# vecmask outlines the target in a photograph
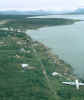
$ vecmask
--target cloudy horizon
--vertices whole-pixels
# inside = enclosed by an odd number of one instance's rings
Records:
[[[82,0],[76,1],[78,0],[69,0],[71,1],[65,0],[30,0],[32,1],[26,0],[4,0],[0,2],[0,10],[33,10],[37,9],[52,10],[59,10],[57,11],[66,10],[74,10],[78,8],[83,7],[84,9],[84,1]]]

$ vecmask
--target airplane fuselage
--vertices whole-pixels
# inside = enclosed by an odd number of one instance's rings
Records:
[[[76,89],[79,90],[79,86],[84,86],[84,83],[82,83],[77,80],[74,81],[76,82],[62,82],[63,84],[76,86]]]

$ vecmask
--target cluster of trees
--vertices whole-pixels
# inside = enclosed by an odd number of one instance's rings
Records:
[[[9,31],[20,32],[24,32],[29,29],[36,29],[47,26],[63,25],[73,24],[73,23],[77,21],[75,20],[70,19],[56,18],[27,18],[27,16],[22,16],[21,18],[20,16],[20,20],[18,17],[12,18],[9,19],[8,23],[5,24],[1,26],[0,27],[4,28],[8,28]]]

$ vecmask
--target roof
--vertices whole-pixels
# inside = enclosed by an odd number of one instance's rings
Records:
[[[59,75],[59,73],[55,72],[53,72],[52,75],[53,76]]]
[[[21,64],[22,68],[25,68],[29,66],[28,64]]]

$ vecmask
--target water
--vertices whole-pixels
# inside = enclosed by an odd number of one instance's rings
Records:
[[[84,15],[49,15],[47,16],[40,16],[30,17],[31,18],[62,18],[75,19],[83,19],[84,21]],[[28,18],[29,18],[29,17],[28,17]]]
[[[34,39],[40,41],[50,48],[52,48],[52,52],[53,52],[66,62],[72,65],[72,66],[75,70],[75,74],[76,73],[81,77],[83,78],[84,72],[84,22],[78,22],[72,25],[59,26],[49,27],[42,28],[38,30],[29,30],[27,33]],[[80,19],[84,19],[84,15],[61,15],[63,16],[59,16],[59,18],[71,18]],[[56,18],[54,17],[58,18],[58,14],[57,16],[47,16],[49,18]],[[46,17],[46,16],[42,16],[45,17]]]

